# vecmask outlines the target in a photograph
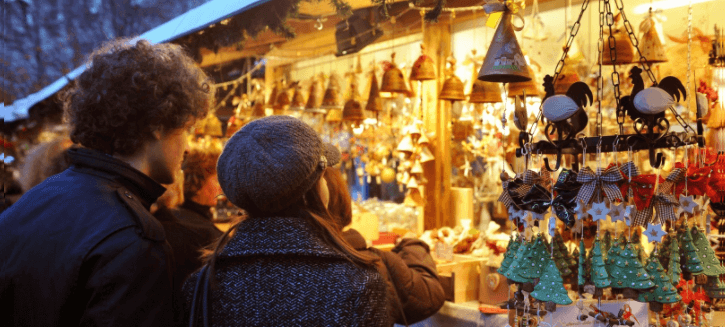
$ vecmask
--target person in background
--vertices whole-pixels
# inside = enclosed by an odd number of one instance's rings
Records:
[[[149,207],[166,190],[161,184],[173,183],[175,174],[181,167],[188,131],[196,120],[207,115],[211,99],[207,77],[180,46],[172,44],[152,44],[146,40],[120,39],[107,43],[92,54],[84,72],[80,74],[64,98],[66,120],[70,126],[70,139],[82,147],[68,150],[71,167],[33,187],[0,216],[0,326],[164,326],[174,324],[173,315],[172,267],[173,255],[162,226],[149,212]]]
[[[402,239],[391,252],[382,251],[372,247],[368,248],[366,241],[360,233],[353,229],[348,229],[342,233],[348,243],[357,251],[381,258],[376,267],[380,273],[386,280],[388,295],[387,311],[394,323],[406,325],[416,323],[433,315],[442,307],[445,301],[445,296],[443,288],[438,278],[436,266],[429,252],[429,247],[425,242],[415,239]],[[340,230],[352,223],[352,210],[351,199],[346,182],[337,168],[330,167],[325,170],[324,177],[327,182],[330,198],[328,208]]]
[[[216,168],[217,161],[221,152],[221,146],[217,146],[214,142],[209,141],[201,143],[191,143],[182,166],[184,174],[183,192],[184,200],[178,209],[178,217],[185,225],[199,234],[198,240],[210,243],[221,236],[222,232],[214,225],[211,207],[217,205],[217,197],[223,193],[218,180]]]
[[[67,155],[67,151],[74,143],[67,137],[60,137],[48,142],[44,142],[37,145],[30,150],[24,160],[21,171],[19,181],[24,193],[28,191],[49,177],[61,173],[71,165]]]
[[[226,232],[204,268],[187,279],[183,289],[187,299],[187,315],[192,323],[198,323],[206,311],[213,326],[388,326],[385,282],[373,266],[374,258],[358,253],[345,242],[326,208],[329,199],[325,180],[322,175],[328,164],[339,163],[340,154],[333,146],[326,146],[312,128],[298,119],[288,116],[270,116],[250,122],[229,139],[217,163],[219,182],[229,201],[247,212],[248,217]]]
[[[208,219],[210,227],[204,224],[200,226],[195,217],[188,219],[180,219],[182,215],[178,206],[184,203],[184,195],[185,175],[183,170],[179,169],[176,174],[174,183],[166,185],[166,190],[151,207],[151,211],[156,219],[162,224],[168,241],[173,251],[174,257],[174,263],[172,268],[174,291],[180,296],[183,283],[190,274],[202,266],[202,251],[212,246],[222,234]],[[177,301],[175,309],[176,321],[183,320],[183,301]]]

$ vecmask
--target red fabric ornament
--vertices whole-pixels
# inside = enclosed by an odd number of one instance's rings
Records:
[[[693,195],[702,196],[707,193],[709,178],[711,170],[711,167],[698,167],[691,163],[687,168],[686,179],[687,177],[687,191],[688,195]],[[684,194],[685,190],[685,181],[677,183],[675,187],[675,195],[679,197],[680,194]],[[685,168],[683,163],[679,162],[675,164],[675,168]]]

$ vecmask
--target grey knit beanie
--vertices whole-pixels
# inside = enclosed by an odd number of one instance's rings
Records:
[[[270,116],[250,122],[230,138],[224,148],[217,162],[217,168],[219,183],[229,201],[244,210],[265,213],[273,213],[283,210],[298,200],[317,183],[326,167],[337,164],[340,159],[340,153],[333,145],[323,143],[315,130],[300,120],[289,116]]]

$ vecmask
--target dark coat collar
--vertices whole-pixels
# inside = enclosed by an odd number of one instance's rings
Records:
[[[202,205],[188,199],[184,201],[184,203],[179,207],[181,207],[196,213],[200,215],[210,221],[212,221],[213,217],[213,215],[211,211],[211,207],[209,206]]]
[[[238,257],[260,255],[307,255],[320,257],[347,258],[322,239],[321,233],[307,217],[251,217],[240,223],[236,233],[219,256],[224,257]]]
[[[155,202],[159,196],[163,194],[166,189],[148,176],[126,163],[100,151],[86,148],[76,148],[68,150],[68,154],[71,164],[79,171],[85,171],[103,177],[110,179],[120,184],[138,196],[145,208],[148,210],[151,204]]]

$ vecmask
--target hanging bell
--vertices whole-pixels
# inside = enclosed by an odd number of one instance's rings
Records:
[[[306,103],[303,95],[301,91],[301,87],[297,86],[293,95],[290,105],[290,110],[304,110],[305,108]]]
[[[415,148],[413,144],[412,139],[410,135],[405,135],[399,144],[397,148],[397,151],[409,154],[413,152]]]
[[[439,95],[439,100],[459,101],[465,99],[464,89],[464,85],[462,81],[455,75],[455,66],[456,60],[452,56],[449,60],[450,65],[449,76],[444,82],[441,91]]]
[[[421,46],[421,56],[416,60],[411,68],[410,80],[415,81],[432,80],[436,79],[435,69],[435,65],[431,57],[428,56],[424,53],[425,47],[422,43]]]
[[[570,86],[575,83],[580,81],[578,73],[569,65],[564,65],[557,79],[554,83],[555,94],[558,95],[562,94],[566,94]],[[529,94],[527,90],[527,95]]]
[[[413,137],[418,137],[421,135],[421,131],[417,124],[411,124],[408,128],[407,133],[411,135]]]
[[[423,168],[420,162],[417,159],[411,168],[411,173],[416,174],[422,174],[423,172]]]
[[[469,103],[497,103],[502,102],[502,97],[499,85],[491,82],[487,82],[479,80],[475,80],[473,83],[471,93],[469,99]]]
[[[430,141],[428,137],[427,137],[425,133],[422,133],[417,142],[420,145],[426,145],[430,143]]]
[[[424,163],[427,162],[434,160],[435,158],[431,152],[428,147],[423,147],[423,148],[420,155],[420,162]]]
[[[420,186],[419,185],[416,178],[414,176],[410,176],[410,177],[406,185],[407,188],[410,189],[416,189]]]
[[[360,123],[365,119],[364,115],[363,110],[360,103],[353,99],[351,99],[346,102],[342,111],[342,120],[351,122],[356,123]]]
[[[318,99],[319,98],[318,94],[319,82],[313,78],[313,80],[309,90],[308,100],[305,106],[305,111],[313,114],[320,113],[326,113],[325,110],[319,108],[320,105]]]
[[[339,86],[335,77],[331,76],[324,94],[322,103],[320,107],[322,109],[330,109],[337,108],[337,109],[341,108],[339,101]]]
[[[377,112],[382,111],[382,107],[380,94],[377,80],[374,70],[371,74],[371,84],[369,96],[367,102],[365,109],[371,111]]]
[[[535,74],[529,65],[528,68],[529,74],[533,79],[528,81],[513,83],[508,84],[507,98],[514,98],[517,96],[523,96],[525,91],[526,97],[540,97],[540,92],[537,84],[535,81]]]
[[[627,33],[623,27],[618,27],[613,34],[615,42],[616,65],[620,65],[633,63],[635,59],[634,52],[634,48]],[[607,42],[606,41],[602,54],[603,57],[602,62],[603,65],[614,65],[613,59]],[[605,28],[605,34],[609,33]],[[605,39],[609,36],[605,35]]]
[[[408,93],[407,85],[401,70],[397,66],[394,61],[395,53],[392,53],[391,58],[390,67],[385,71],[380,89],[381,92],[398,93]]]
[[[334,108],[332,109],[331,109],[327,112],[326,121],[330,123],[334,123],[342,121],[342,110],[338,108]]]
[[[491,82],[505,83],[522,82],[532,80],[532,77],[527,69],[528,65],[524,57],[513,29],[511,11],[505,10],[497,28],[490,46],[478,75],[479,80]]]
[[[648,63],[656,63],[668,61],[665,52],[663,45],[664,40],[660,35],[658,28],[657,23],[650,12],[650,17],[646,18],[640,25],[639,29],[643,34],[640,40],[640,51]]]

